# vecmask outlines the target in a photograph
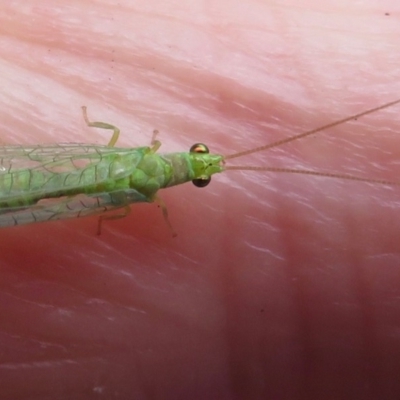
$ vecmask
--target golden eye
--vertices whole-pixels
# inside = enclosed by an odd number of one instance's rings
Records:
[[[190,149],[190,153],[196,153],[205,154],[209,153],[209,151],[208,147],[204,144],[200,143],[195,143],[197,144],[192,145]]]
[[[211,181],[211,177],[207,178],[199,179],[196,179],[192,180],[192,183],[197,187],[203,187],[207,186],[210,182]]]

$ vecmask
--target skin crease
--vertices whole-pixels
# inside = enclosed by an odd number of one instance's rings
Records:
[[[95,236],[97,218],[25,226],[0,230],[0,387],[4,399],[112,399],[391,399],[398,398],[400,358],[399,321],[400,271],[398,203],[400,188],[296,175],[233,171],[213,178],[208,188],[199,189],[190,184],[160,192],[179,237],[173,239],[156,205],[136,204],[128,217],[117,221],[105,221],[101,237]],[[86,104],[90,119],[113,123],[121,129],[120,146],[147,146],[154,128],[160,130],[161,151],[187,151],[194,142],[203,141],[214,152],[228,154],[277,140],[400,98],[399,9],[398,1],[320,2],[312,1],[228,2],[148,2],[111,0],[102,2],[38,1],[5,3],[0,7],[1,91],[0,119],[3,144],[71,142],[108,143],[109,132],[85,127],[79,107]],[[243,165],[299,167],[394,180],[398,179],[400,147],[400,105],[274,150],[231,161]]]

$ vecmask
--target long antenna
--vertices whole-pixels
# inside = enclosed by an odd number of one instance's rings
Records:
[[[374,179],[364,178],[356,176],[345,174],[325,172],[313,171],[311,170],[274,167],[233,166],[228,166],[224,167],[225,170],[256,171],[264,171],[284,173],[299,174],[332,178],[342,179],[369,183],[387,185],[393,185],[400,186],[400,182],[392,181],[381,179]]]
[[[226,156],[224,158],[225,160],[240,157],[282,145],[290,142],[313,134],[336,126],[357,118],[367,115],[386,108],[396,104],[400,103],[400,99],[393,101],[371,109],[362,112],[325,125],[284,139],[265,145]]]

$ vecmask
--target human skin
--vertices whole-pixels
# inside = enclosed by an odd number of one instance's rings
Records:
[[[137,204],[125,219],[104,222],[101,237],[96,237],[96,218],[24,226],[0,230],[0,399],[118,398],[123,399],[395,399],[400,392],[398,373],[400,366],[400,256],[399,187],[295,175],[232,171],[213,178],[208,188],[200,189],[188,184],[161,192],[178,237],[173,238],[156,205]],[[5,3],[0,6],[1,144],[21,144],[65,142],[107,143],[109,132],[85,127],[79,107],[86,104],[90,119],[113,123],[121,129],[120,146],[147,146],[154,128],[160,130],[161,151],[187,151],[194,142],[203,141],[214,152],[228,154],[284,138],[400,97],[399,6],[397,1],[362,1],[353,6],[346,1],[289,1],[272,2],[238,1],[212,3],[152,1],[150,6],[141,1],[102,1]],[[397,181],[400,149],[400,106],[393,107],[266,153],[235,160],[231,164],[299,167]]]

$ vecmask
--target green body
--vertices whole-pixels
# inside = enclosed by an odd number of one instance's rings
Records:
[[[115,148],[106,146],[86,145],[67,145],[26,147],[10,146],[0,149],[0,157],[2,168],[0,172],[0,227],[49,220],[85,216],[127,206],[135,202],[153,202],[159,189],[181,184],[195,179],[207,177],[222,170],[222,156],[209,154],[183,153],[157,154],[151,147],[130,148]]]

